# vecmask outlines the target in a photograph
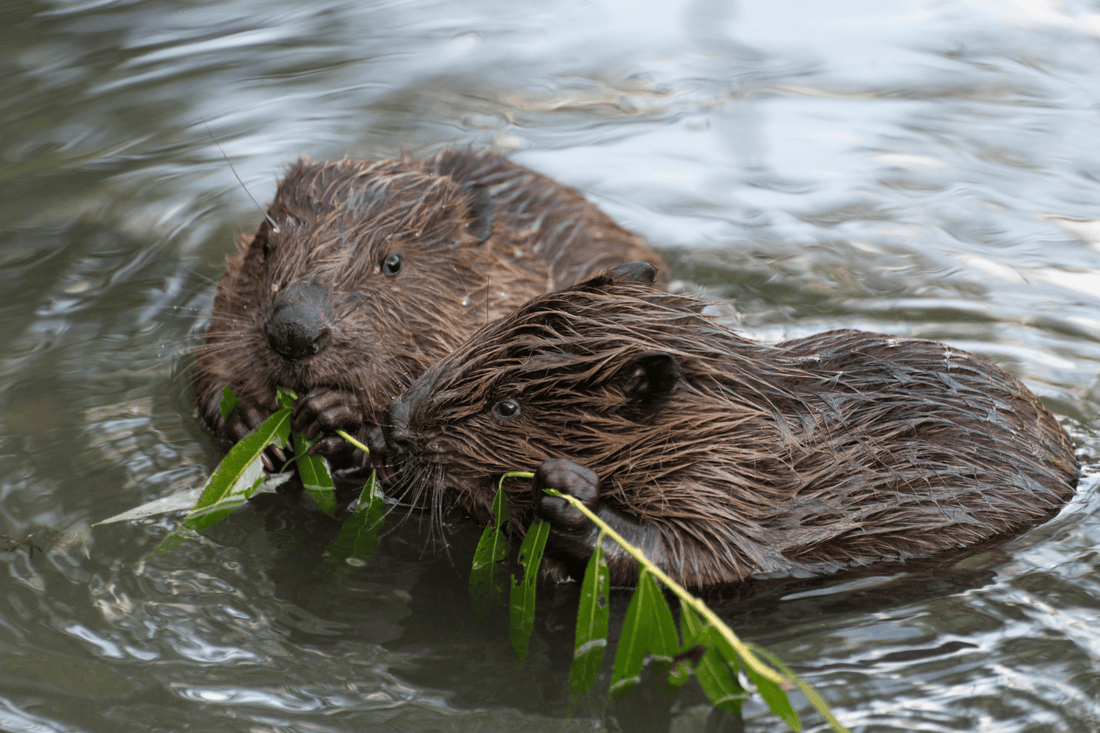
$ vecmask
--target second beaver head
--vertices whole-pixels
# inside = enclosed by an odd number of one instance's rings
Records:
[[[638,237],[624,230],[574,191],[490,152],[448,151],[428,159],[404,158],[382,161],[299,162],[285,175],[257,233],[243,240],[218,284],[210,328],[194,365],[192,381],[200,417],[231,446],[275,409],[275,389],[288,386],[300,395],[294,424],[312,435],[341,428],[353,432],[374,425],[385,405],[433,362],[450,351],[478,327],[503,316],[533,296],[591,275],[614,263],[643,257],[659,265],[660,260]],[[339,463],[352,458],[344,442],[330,435],[317,447]],[[224,386],[231,386],[241,401],[226,422],[217,407]]]
[[[537,469],[534,496],[527,480],[506,480],[514,526],[526,527],[537,513],[552,521],[549,555],[576,575],[594,547],[597,533],[575,510],[537,490],[546,485],[577,496],[679,581],[694,587],[738,581],[753,573],[780,573],[934,553],[1016,530],[1050,515],[1072,495],[1077,467],[1072,444],[1055,419],[1018,380],[984,360],[945,345],[854,331],[836,331],[771,346],[752,341],[702,315],[705,303],[655,290],[648,265],[635,264],[556,293],[540,296],[472,339],[428,370],[391,407],[391,420],[373,437],[382,478],[413,493],[426,491],[432,503],[454,503],[485,522],[502,472]],[[629,556],[610,552],[612,582],[631,583],[637,570]]]

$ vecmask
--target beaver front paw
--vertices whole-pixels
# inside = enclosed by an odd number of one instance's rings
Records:
[[[333,433],[337,430],[342,430],[354,436],[363,426],[362,406],[356,394],[347,390],[319,387],[311,390],[297,400],[292,416],[292,424],[295,430],[303,432],[310,441],[320,435],[324,434],[310,449],[311,454],[324,456],[331,462],[343,462],[352,457],[355,448],[346,441]]]
[[[550,532],[547,545],[549,557],[556,557],[575,578],[583,577],[584,565],[594,550],[598,530],[581,512],[565,499],[546,495],[542,489],[550,488],[579,499],[588,509],[596,513],[599,508],[599,479],[595,472],[570,460],[560,458],[544,461],[535,472],[533,483],[534,501],[538,515],[550,524]]]
[[[222,448],[226,451],[262,424],[274,411],[258,402],[242,399],[237,404],[226,419],[222,432]],[[286,456],[283,450],[273,445],[268,445],[261,457],[265,470],[269,473],[274,473],[286,463]]]

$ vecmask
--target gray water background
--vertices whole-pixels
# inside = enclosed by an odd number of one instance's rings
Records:
[[[434,1],[399,2],[8,0],[0,10],[0,505],[0,535],[30,542],[0,553],[0,731],[554,731],[731,729],[690,689],[670,701],[643,698],[618,714],[566,716],[564,701],[572,601],[567,589],[548,597],[526,666],[516,667],[504,631],[477,625],[468,609],[462,577],[476,529],[453,524],[451,558],[433,550],[414,521],[389,534],[368,567],[333,570],[323,560],[336,525],[294,504],[254,507],[166,557],[146,556],[179,517],[95,528],[84,542],[51,543],[59,534],[202,483],[218,456],[191,413],[183,370],[232,241],[261,218],[245,189],[265,205],[282,171],[299,156],[376,158],[452,145],[492,145],[581,191],[666,253],[681,287],[732,301],[740,328],[774,341],[841,326],[939,339],[989,358],[1025,379],[1071,431],[1087,469],[1078,496],[1050,523],[958,561],[776,588],[730,603],[725,615],[739,632],[774,651],[820,691],[847,725],[858,731],[1094,731],[1100,729],[1100,503],[1092,470],[1100,454],[1100,4],[1075,1],[812,2]],[[745,708],[748,731],[783,730],[755,701]],[[822,725],[797,694],[794,698],[811,730]]]

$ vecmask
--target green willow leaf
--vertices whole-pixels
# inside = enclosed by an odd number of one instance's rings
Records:
[[[773,713],[781,719],[794,731],[801,731],[801,723],[796,711],[792,707],[785,691],[776,683],[760,674],[749,665],[742,661],[741,666]],[[738,659],[738,655],[720,634],[712,633],[711,639],[714,646],[726,660]]]
[[[647,568],[641,568],[637,585],[629,603],[615,659],[611,682],[611,697],[619,697],[633,687],[639,680],[645,656],[648,652],[654,659],[669,663],[680,648],[671,612],[657,582]]]
[[[767,659],[777,669],[795,684],[811,704],[826,720],[834,731],[838,733],[849,733],[848,729],[837,720],[826,703],[815,690],[797,676],[772,652],[757,646],[750,647],[754,653]]]
[[[228,384],[223,387],[222,399],[218,402],[223,421],[227,421],[231,413],[238,403],[238,398]]]
[[[537,576],[550,529],[548,522],[540,520],[533,523],[528,530],[519,551],[519,562],[523,569],[523,580],[518,582],[513,575],[510,597],[510,635],[514,651],[518,661],[524,661],[527,654],[530,637],[533,630],[536,599]]]
[[[196,488],[151,501],[136,508],[127,511],[96,523],[93,526],[137,519],[142,519],[152,516],[179,511],[188,511],[192,508],[202,492],[202,488]]]
[[[279,409],[288,409],[293,410],[296,401],[298,397],[295,392],[287,388],[282,387],[278,388],[276,398],[279,405]]]
[[[494,521],[486,527],[476,548],[469,581],[469,589],[475,612],[479,616],[485,617],[494,605],[504,605],[503,590],[503,569],[500,563],[508,556],[510,549],[508,537],[510,527],[508,502],[504,490],[499,488],[493,503]]]
[[[290,409],[284,408],[277,411],[261,424],[261,426],[233,446],[211,476],[185,522],[188,527],[195,530],[201,530],[225,518],[233,509],[250,496],[253,491],[264,479],[261,457],[268,445],[285,446],[290,430]]]
[[[707,649],[695,670],[695,674],[700,686],[713,705],[735,715],[740,715],[742,702],[746,697],[746,692],[738,681],[735,671],[739,662],[735,654],[732,658],[723,658],[718,646],[713,639],[717,634],[712,627],[704,623],[687,604],[681,606],[681,629],[685,647],[689,647],[701,644]]]
[[[587,565],[581,590],[576,627],[574,655],[569,675],[570,711],[575,710],[589,690],[594,686],[602,667],[607,645],[610,594],[609,581],[609,572],[603,547],[604,535],[601,531],[596,544],[596,548]]]
[[[295,433],[295,444],[305,446],[303,452],[297,459],[298,474],[306,491],[316,502],[324,513],[331,517],[335,517],[338,506],[336,498],[334,484],[327,461],[323,456],[308,454],[308,447],[312,444],[305,440],[304,434]]]
[[[187,541],[199,536],[197,532],[185,525],[181,524],[166,536],[150,553],[149,557],[155,557],[166,553]]]
[[[778,685],[756,673],[751,667],[744,665],[744,670],[774,714],[781,718],[794,731],[801,731],[800,719],[790,703],[788,696]]]
[[[376,485],[376,476],[373,472],[361,492],[356,510],[341,526],[338,536],[326,549],[327,555],[325,563],[331,567],[359,566],[367,563],[380,545],[380,533],[385,513],[383,498]]]
[[[670,692],[675,683],[669,673],[681,648],[675,622],[666,598],[655,578],[650,579],[656,591],[652,603],[648,605],[649,614],[645,621],[649,628],[649,651],[661,688],[666,692]],[[686,674],[679,681],[686,681]]]

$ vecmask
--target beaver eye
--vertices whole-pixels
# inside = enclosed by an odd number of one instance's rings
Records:
[[[388,277],[394,277],[399,274],[402,268],[402,260],[399,254],[395,253],[391,253],[383,262],[382,267],[382,272]]]
[[[499,417],[507,419],[515,417],[520,414],[520,408],[519,404],[512,400],[505,399],[498,402],[492,408],[493,413]]]

